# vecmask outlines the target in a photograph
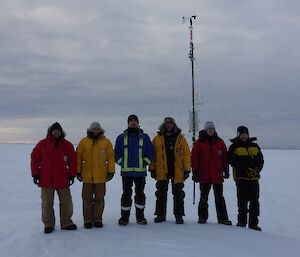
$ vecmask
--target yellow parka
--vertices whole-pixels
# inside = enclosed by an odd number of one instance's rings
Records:
[[[83,138],[80,142],[77,148],[77,172],[81,175],[83,183],[105,183],[107,180],[107,173],[115,173],[115,157],[113,147],[109,139],[108,139],[102,134],[94,143],[92,138],[88,137]]]
[[[174,183],[184,183],[184,171],[191,171],[191,153],[185,138],[182,134],[179,134],[176,141],[174,150],[175,166],[175,172]],[[154,149],[154,159],[150,166],[149,170],[153,170],[156,171],[156,180],[158,181],[163,180],[167,180],[168,167],[167,164],[167,157],[165,147],[165,142],[163,134],[159,134],[154,137],[153,141],[152,141]]]

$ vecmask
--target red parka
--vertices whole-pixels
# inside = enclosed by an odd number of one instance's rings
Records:
[[[53,188],[57,189],[69,187],[69,176],[76,176],[77,173],[76,168],[77,163],[76,158],[76,153],[72,144],[63,137],[57,142],[51,134],[52,133],[48,133],[47,138],[39,142],[35,147],[32,152],[31,157],[31,172],[32,176],[38,175],[40,179],[39,187],[46,188]]]
[[[192,165],[193,173],[199,173],[199,183],[205,183],[216,184],[224,182],[223,173],[229,170],[228,162],[227,157],[227,151],[226,146],[223,140],[217,136],[216,132],[214,136],[210,137],[202,130],[199,134],[199,139],[195,143],[192,149]]]

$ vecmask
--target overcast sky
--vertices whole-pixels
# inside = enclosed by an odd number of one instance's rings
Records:
[[[229,144],[228,139],[236,135],[236,128],[240,125],[248,125],[251,136],[257,136],[261,145],[265,147],[300,147],[300,110],[300,0],[255,0],[247,1],[225,0],[197,0],[193,1],[173,0],[111,0],[107,1],[95,0],[48,0],[1,0],[0,5],[0,142],[36,142],[44,137],[48,126],[58,120],[67,132],[67,138],[75,144],[85,135],[86,129],[92,121],[99,121],[106,131],[106,135],[114,142],[117,135],[126,128],[128,115],[134,113],[139,116],[141,128],[152,137],[165,116],[173,116],[189,139],[188,112],[191,108],[191,66],[188,58],[189,46],[189,23],[182,24],[182,16],[198,15],[194,25],[196,91],[200,93],[203,104],[198,106],[201,128],[206,120],[214,121],[220,136]]]

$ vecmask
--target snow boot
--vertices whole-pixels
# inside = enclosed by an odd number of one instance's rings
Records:
[[[228,226],[232,225],[232,222],[229,220],[221,220],[217,222],[220,224],[226,225],[230,225]]]
[[[262,230],[261,227],[257,226],[259,225],[255,225],[253,226],[249,226],[249,230],[250,229],[258,231],[261,231]]]
[[[130,210],[121,210],[121,217],[118,221],[118,224],[122,226],[126,226],[129,222]]]
[[[84,228],[87,229],[91,229],[93,225],[92,224],[91,222],[88,222],[84,223]]]
[[[198,221],[199,224],[204,224],[208,221],[207,220],[203,218],[199,218]]]
[[[246,223],[238,222],[236,225],[236,226],[241,227],[246,227]]]
[[[166,217],[160,216],[158,216],[154,218],[154,222],[157,223],[165,222],[166,221]]]
[[[101,220],[100,222],[96,222],[94,223],[94,227],[98,228],[102,228],[103,226],[103,224]]]
[[[118,224],[122,226],[126,226],[129,222],[129,217],[124,216],[120,216],[122,217],[118,220]]]
[[[64,230],[77,230],[77,228],[76,223],[75,225],[74,223],[70,225],[62,228],[60,229]]]
[[[144,216],[144,209],[136,208],[136,216],[137,224],[144,225],[148,224],[147,223],[147,221],[145,217]]]
[[[44,229],[44,233],[49,234],[47,233],[52,233],[54,231],[54,227],[45,227]]]
[[[182,216],[175,216],[176,222],[176,224],[184,224],[184,221]]]

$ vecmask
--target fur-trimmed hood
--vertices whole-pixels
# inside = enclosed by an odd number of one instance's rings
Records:
[[[158,134],[161,135],[165,133],[165,122],[163,122],[159,127],[157,131]],[[173,134],[179,135],[182,131],[181,129],[177,127],[176,123],[175,122],[174,127]]]

